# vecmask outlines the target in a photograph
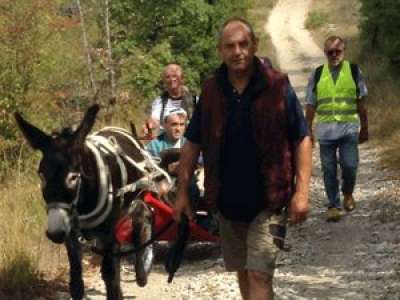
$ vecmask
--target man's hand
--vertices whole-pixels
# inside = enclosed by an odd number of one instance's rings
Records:
[[[289,204],[288,210],[289,224],[297,224],[305,221],[307,217],[309,210],[309,201],[308,197],[304,194],[296,192],[293,196]]]
[[[157,120],[150,118],[148,118],[145,122],[145,123],[142,128],[143,134],[143,135],[152,139],[153,137],[154,130],[158,128],[159,127],[159,123]]]
[[[179,162],[178,160],[177,162],[175,162],[168,164],[167,169],[168,173],[172,175],[176,175],[178,174]]]
[[[173,210],[174,210],[173,214],[173,218],[178,222],[180,222],[182,213],[183,214],[185,214],[191,222],[194,219],[192,211],[190,204],[189,196],[187,192],[183,193],[178,194],[174,203]]]

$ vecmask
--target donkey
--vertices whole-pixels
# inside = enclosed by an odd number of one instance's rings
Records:
[[[149,163],[146,153],[129,133],[120,128],[107,127],[93,134],[88,136],[94,124],[99,108],[96,104],[87,110],[81,123],[76,130],[65,128],[59,133],[49,135],[28,122],[17,112],[15,116],[19,128],[32,148],[41,151],[42,155],[38,171],[41,181],[42,194],[47,206],[48,220],[46,235],[52,242],[65,244],[70,266],[70,292],[72,299],[79,300],[84,298],[84,285],[82,277],[82,240],[92,241],[103,256],[101,272],[105,285],[108,300],[119,300],[123,298],[120,286],[120,255],[115,255],[121,248],[121,244],[116,237],[115,226],[121,218],[132,217],[133,229],[131,247],[142,245],[152,236],[152,211],[140,198],[140,192],[137,188],[143,179],[151,177]],[[153,258],[152,247],[148,246],[136,253],[135,262],[136,281],[139,286],[146,285]]]

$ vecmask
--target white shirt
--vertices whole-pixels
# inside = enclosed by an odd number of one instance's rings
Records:
[[[160,120],[160,118],[162,107],[162,101],[161,96],[159,96],[153,101],[151,109],[151,116],[153,119]],[[183,98],[176,99],[168,98],[167,102],[165,106],[164,111],[166,111],[182,107],[182,104]]]

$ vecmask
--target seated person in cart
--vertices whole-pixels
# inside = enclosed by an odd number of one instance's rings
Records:
[[[166,170],[172,177],[176,177],[179,158],[181,148],[185,142],[184,134],[186,126],[187,114],[185,110],[181,108],[175,108],[165,112],[164,117],[162,121],[164,130],[161,134],[146,145],[146,148],[153,157],[161,159],[160,166]],[[170,190],[174,190],[174,186],[170,188],[165,180],[161,180],[158,184],[159,195],[165,200]]]
[[[185,110],[181,108],[175,108],[165,112],[163,122],[164,131],[157,137],[148,144],[147,144],[146,148],[152,156],[157,157],[164,158],[164,153],[167,153],[167,150],[172,149],[176,149],[176,151],[168,151],[169,154],[175,152],[179,154],[181,148],[185,142],[184,134],[186,126],[187,114]],[[167,166],[167,170],[171,175],[175,174],[175,170],[177,166],[177,161],[176,163],[172,163]]]
[[[174,200],[174,193],[176,189],[175,183],[177,174],[177,171],[181,149],[186,140],[184,136],[183,137],[186,128],[187,114],[185,110],[181,108],[175,108],[165,112],[163,123],[164,131],[156,138],[147,144],[146,148],[152,156],[157,157],[161,159],[160,166],[166,170],[172,177],[173,181],[173,186],[170,188],[165,180],[160,181],[158,184],[159,196],[168,202]],[[191,186],[191,194],[193,203],[197,203],[203,189],[200,177],[202,177],[201,167],[196,174],[199,175],[194,177],[193,183]]]

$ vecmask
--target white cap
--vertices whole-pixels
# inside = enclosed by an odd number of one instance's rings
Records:
[[[163,123],[165,123],[166,119],[170,116],[175,114],[178,115],[184,115],[182,116],[187,117],[187,112],[182,108],[171,108],[173,109],[165,110],[165,112],[163,118]]]

